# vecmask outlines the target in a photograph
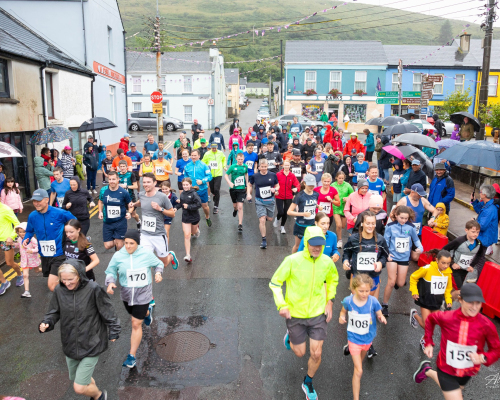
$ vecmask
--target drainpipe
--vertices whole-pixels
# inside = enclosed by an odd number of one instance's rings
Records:
[[[94,74],[92,78],[91,85],[91,118],[94,118],[94,84],[96,75]],[[95,133],[96,132],[92,131],[93,136],[95,142]]]
[[[216,126],[215,117],[215,68],[213,73],[212,71],[212,78],[211,93],[211,97],[214,101],[214,105],[212,106],[208,106],[209,108],[209,117],[210,119],[210,113],[212,117],[212,125],[210,125],[210,130],[211,129],[212,129]],[[210,124],[210,120],[209,119],[209,124]]]
[[[86,35],[85,24],[84,9],[83,0],[81,0],[82,18],[83,33],[84,55],[84,63],[86,67],[87,65],[87,61],[86,42]]]
[[[44,128],[47,127],[46,113],[45,92],[45,78],[44,69],[48,66],[43,64],[40,68],[40,72],[41,90],[42,110],[42,112]]]
[[[124,40],[123,38],[124,52],[124,67],[125,85],[124,83],[125,91],[125,107],[126,111],[125,116],[126,121],[125,122],[126,131],[128,132],[128,102],[127,81],[127,63],[126,59],[125,36],[126,32],[124,31],[123,30],[123,34]]]

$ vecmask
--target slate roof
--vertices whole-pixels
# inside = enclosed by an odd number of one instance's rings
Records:
[[[225,68],[224,71],[226,84],[239,84],[239,69],[237,68]]]
[[[240,85],[247,85],[247,78],[240,78]]]
[[[490,70],[500,70],[500,40],[493,40],[492,43],[490,65]],[[478,61],[480,66],[482,66],[483,53],[483,49],[481,47],[481,39],[471,39],[471,48],[470,50],[474,56]]]
[[[212,64],[208,51],[200,51],[198,52],[167,52],[162,54],[161,59],[161,74],[180,72],[206,73],[212,71]],[[149,52],[127,52],[127,73],[142,72],[152,72],[156,73],[156,57],[155,53]]]
[[[285,63],[314,63],[343,64],[354,64],[387,65],[387,59],[381,41],[332,40],[294,40],[286,42]]]
[[[54,45],[32,30],[1,8],[0,9],[0,51],[44,63],[48,62],[56,66],[62,66],[91,75],[94,75],[92,71],[79,63]]]
[[[269,84],[267,84],[262,82],[252,83],[250,82],[246,84],[247,89],[248,88],[269,88]]]

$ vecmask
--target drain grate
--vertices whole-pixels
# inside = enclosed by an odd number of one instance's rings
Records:
[[[161,339],[156,346],[156,353],[163,359],[172,362],[187,362],[201,357],[208,352],[211,346],[209,339],[204,335],[200,333],[192,331],[182,331],[173,333]]]

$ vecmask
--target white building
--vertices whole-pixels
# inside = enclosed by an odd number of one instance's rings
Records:
[[[223,58],[217,49],[209,49],[208,51],[163,53],[161,60],[161,64],[163,103],[164,114],[170,117],[179,119],[184,122],[184,127],[188,132],[193,121],[197,119],[204,129],[212,129],[217,125],[226,122],[226,93]],[[157,89],[156,68],[156,58],[155,53],[147,53],[127,52],[127,87],[129,112],[152,111],[152,103],[150,99],[150,94]]]
[[[92,94],[92,114],[112,120],[119,127],[107,130],[105,135],[101,135],[103,144],[117,143],[127,130],[125,59],[125,34],[117,0],[70,0],[60,1],[38,0],[2,0],[0,4],[2,8],[53,44],[80,64],[92,70],[96,75],[91,88]],[[79,139],[85,141],[85,133],[81,133]],[[73,118],[80,118],[75,114]],[[78,125],[84,122],[83,118]]]
[[[247,79],[245,76],[244,78],[240,78],[239,86],[240,90],[240,98],[245,98],[246,96],[246,91]]]

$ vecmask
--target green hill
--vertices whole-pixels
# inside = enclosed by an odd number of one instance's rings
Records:
[[[211,43],[208,39],[225,36],[248,30],[259,30],[259,36],[252,33],[218,41],[217,46],[228,61],[260,59],[280,54],[280,42],[293,39],[354,40],[379,40],[384,44],[407,44],[442,45],[461,32],[467,22],[442,18],[411,12],[411,8],[404,10],[357,3],[330,2],[315,0],[254,0],[249,2],[240,0],[218,0],[214,1],[198,0],[176,0],[166,2],[160,0],[160,12],[163,44],[176,45],[188,42],[208,40],[203,45],[181,46],[175,49],[163,47],[164,51],[187,51],[208,48]],[[152,43],[152,20],[156,14],[156,0],[118,0],[128,37],[138,32],[137,36],[127,39],[127,46],[142,51]],[[236,64],[240,71],[251,82],[268,81],[271,73],[273,80],[279,80],[279,62],[275,59],[271,61]],[[341,6],[325,13],[321,12],[316,16],[281,31],[265,29],[287,24],[336,4]],[[443,8],[437,3],[432,5],[442,16],[463,15],[449,8]],[[477,24],[466,29],[475,38],[485,37]],[[479,14],[479,9],[470,10],[471,15]],[[261,35],[262,30],[266,30],[265,36]]]

